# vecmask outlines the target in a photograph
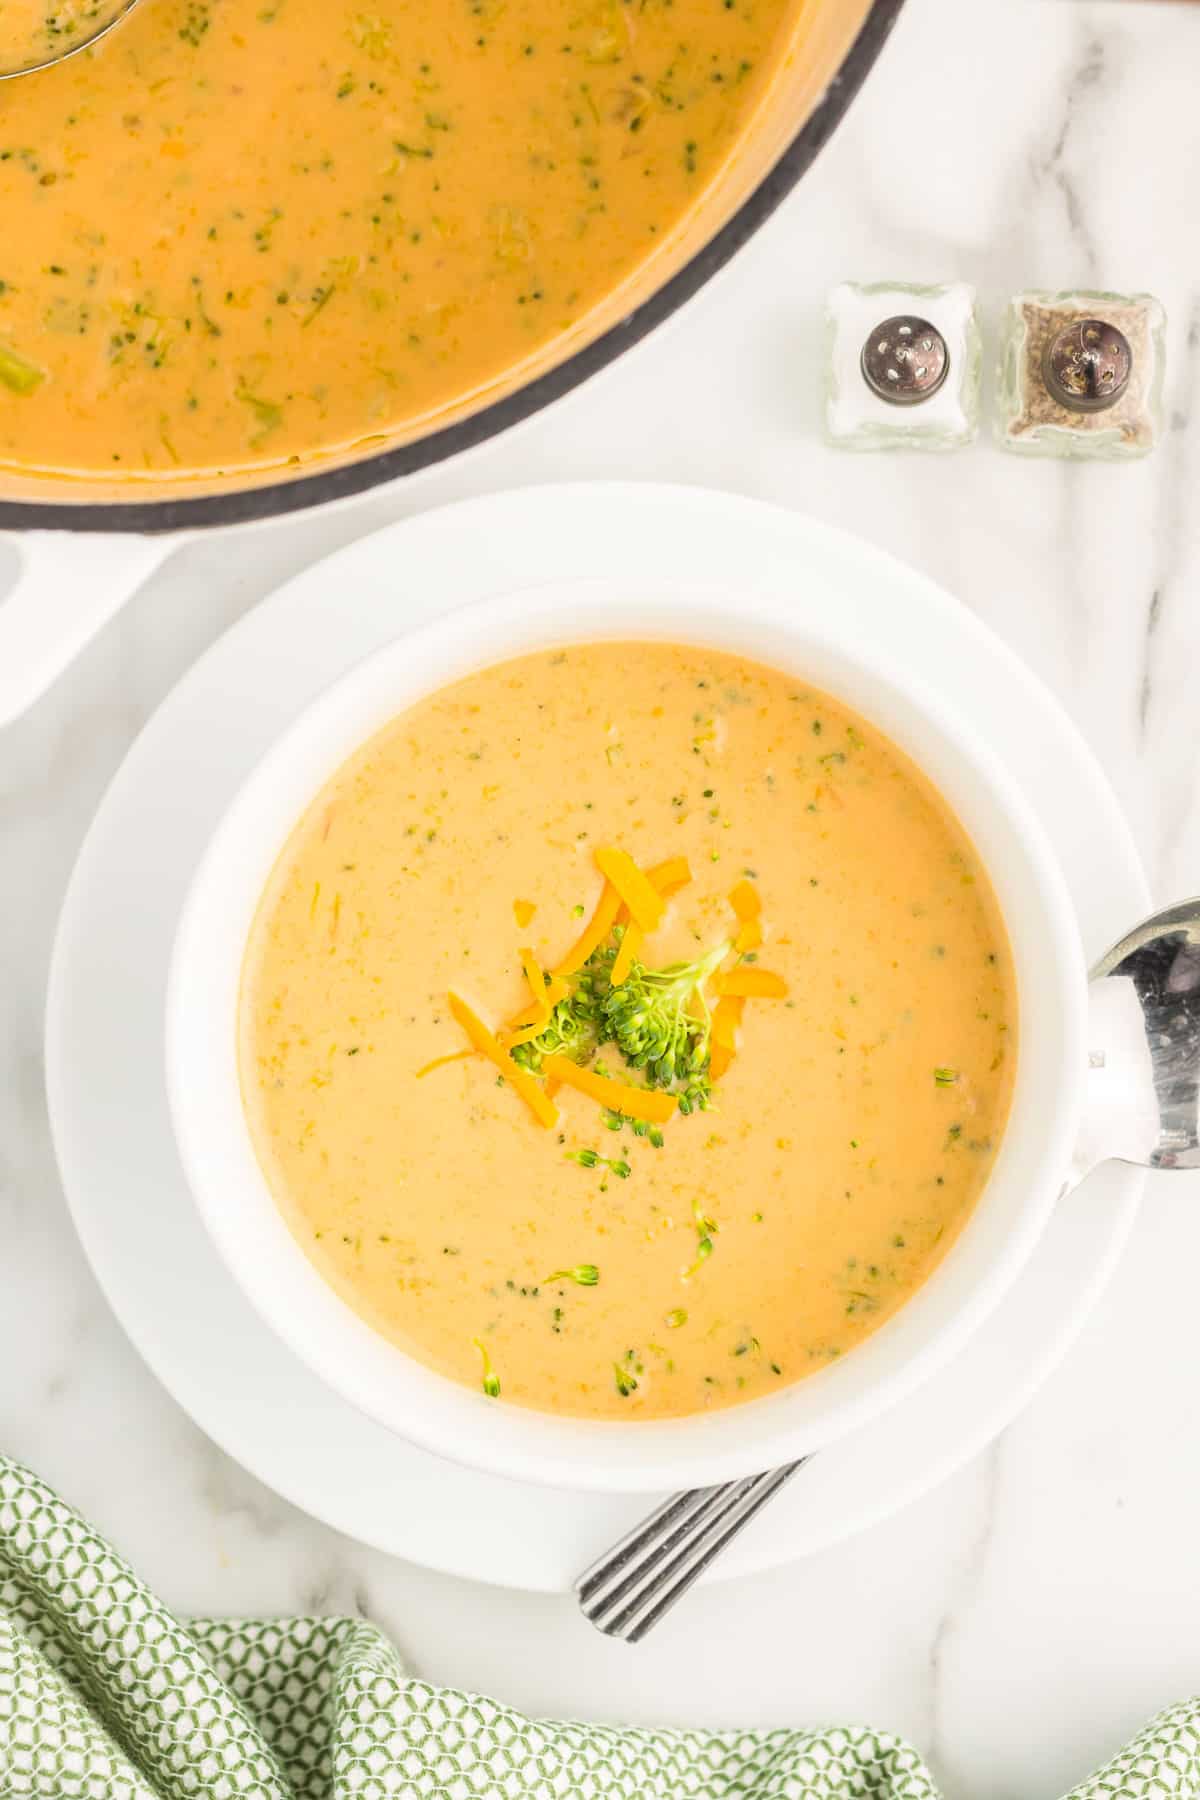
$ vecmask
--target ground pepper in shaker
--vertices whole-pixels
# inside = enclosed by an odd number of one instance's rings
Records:
[[[997,433],[1002,447],[1019,453],[1102,459],[1142,457],[1154,447],[1161,430],[1164,316],[1162,306],[1150,295],[1081,291],[1060,293],[1028,292],[1013,296],[1005,318],[999,375]]]
[[[963,282],[926,287],[883,282],[870,284],[843,283],[831,291],[827,304],[826,433],[830,443],[842,448],[877,450],[896,448],[949,450],[971,443],[978,429],[980,342],[973,289]]]

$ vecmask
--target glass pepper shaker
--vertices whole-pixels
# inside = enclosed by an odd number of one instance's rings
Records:
[[[1160,436],[1165,316],[1159,301],[1148,295],[1085,291],[1055,293],[1032,291],[1014,295],[1005,314],[998,381],[997,435],[1002,447],[1023,454],[1124,460],[1148,454]]]
[[[978,429],[980,345],[974,290],[966,283],[926,286],[882,282],[869,284],[843,283],[831,291],[827,302],[826,433],[830,443],[842,448],[874,450],[897,448],[951,450],[972,442]]]

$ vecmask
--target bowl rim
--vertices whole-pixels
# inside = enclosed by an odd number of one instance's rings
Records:
[[[686,1419],[629,1424],[563,1419],[517,1407],[501,1408],[424,1367],[369,1328],[323,1280],[284,1222],[255,1158],[238,1092],[236,1120],[276,1226],[305,1274],[300,1283],[324,1322],[338,1312],[343,1353],[333,1359],[277,1292],[231,1222],[208,1155],[214,1109],[198,1105],[191,1037],[196,1007],[206,1005],[203,952],[213,904],[239,830],[264,810],[277,837],[254,888],[254,903],[304,805],[355,748],[419,697],[466,673],[539,647],[609,638],[706,643],[786,668],[791,652],[816,645],[811,624],[784,617],[782,595],[760,592],[748,599],[690,582],[672,592],[656,582],[652,602],[632,583],[556,581],[457,606],[366,657],[300,713],[246,778],[218,824],[191,882],[172,950],[166,1005],[167,1088],[176,1140],[191,1191],[218,1252],[260,1316],[304,1362],[360,1410],[429,1451],[512,1478],[572,1487],[640,1491],[720,1480],[815,1449],[881,1412],[947,1360],[1011,1285],[1049,1218],[1068,1162],[1082,1087],[1086,978],[1073,907],[1043,829],[995,757],[970,741],[969,726],[922,680],[876,667],[869,650],[827,631],[823,648],[891,695],[895,708],[949,745],[1010,835],[1032,885],[1053,952],[1047,969],[1059,1036],[1052,1111],[1042,1106],[1044,1145],[1021,1159],[1023,1190],[1013,1231],[958,1305],[888,1373],[822,1410],[814,1400],[800,1425],[779,1429],[778,1405],[799,1393],[815,1394],[826,1377],[887,1360],[887,1349],[945,1280],[1014,1151],[1013,1126],[1026,1118],[1029,1053],[1023,1040],[1010,1119],[994,1170],[966,1228],[944,1262],[894,1317],[833,1371],[821,1371],[769,1398]],[[429,1408],[400,1418],[390,1399],[381,1403],[379,1382],[362,1378],[356,1358],[375,1359],[381,1345],[431,1392]],[[884,729],[945,794],[946,785],[888,720]],[[746,646],[747,632],[759,628],[783,643],[777,657]],[[454,666],[404,689],[414,664],[427,668],[431,657]],[[240,975],[246,924],[224,935]],[[632,626],[633,616],[671,617],[673,630]],[[860,700],[810,673],[807,677],[872,717]],[[607,628],[578,628],[578,616],[598,606]],[[306,757],[311,765],[302,783],[288,777]],[[1022,1036],[1028,1011],[1018,968]],[[308,799],[271,802],[291,787]],[[491,648],[496,633],[513,637],[505,649]],[[236,1070],[234,1020],[229,1018],[229,1047]],[[773,1429],[753,1430],[773,1408]],[[730,1420],[752,1421],[739,1432],[721,1426]],[[999,895],[1005,882],[984,859]],[[226,1104],[222,1129],[235,1129]]]

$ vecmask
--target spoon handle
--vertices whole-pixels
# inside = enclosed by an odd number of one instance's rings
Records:
[[[635,1644],[647,1635],[757,1513],[809,1459],[805,1457],[775,1469],[716,1486],[680,1492],[667,1500],[603,1555],[577,1580],[576,1592],[583,1615],[604,1634]]]

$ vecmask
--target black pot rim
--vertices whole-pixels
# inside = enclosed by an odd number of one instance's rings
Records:
[[[341,466],[274,483],[212,495],[144,502],[0,501],[0,530],[61,530],[146,534],[235,525],[307,510],[360,493],[434,465],[485,442],[567,394],[643,338],[696,293],[740,249],[787,196],[831,136],[869,72],[895,22],[905,0],[872,0],[870,11],[820,102],[772,169],[719,231],[677,272],[624,319],[547,372],[459,422],[414,441]]]

